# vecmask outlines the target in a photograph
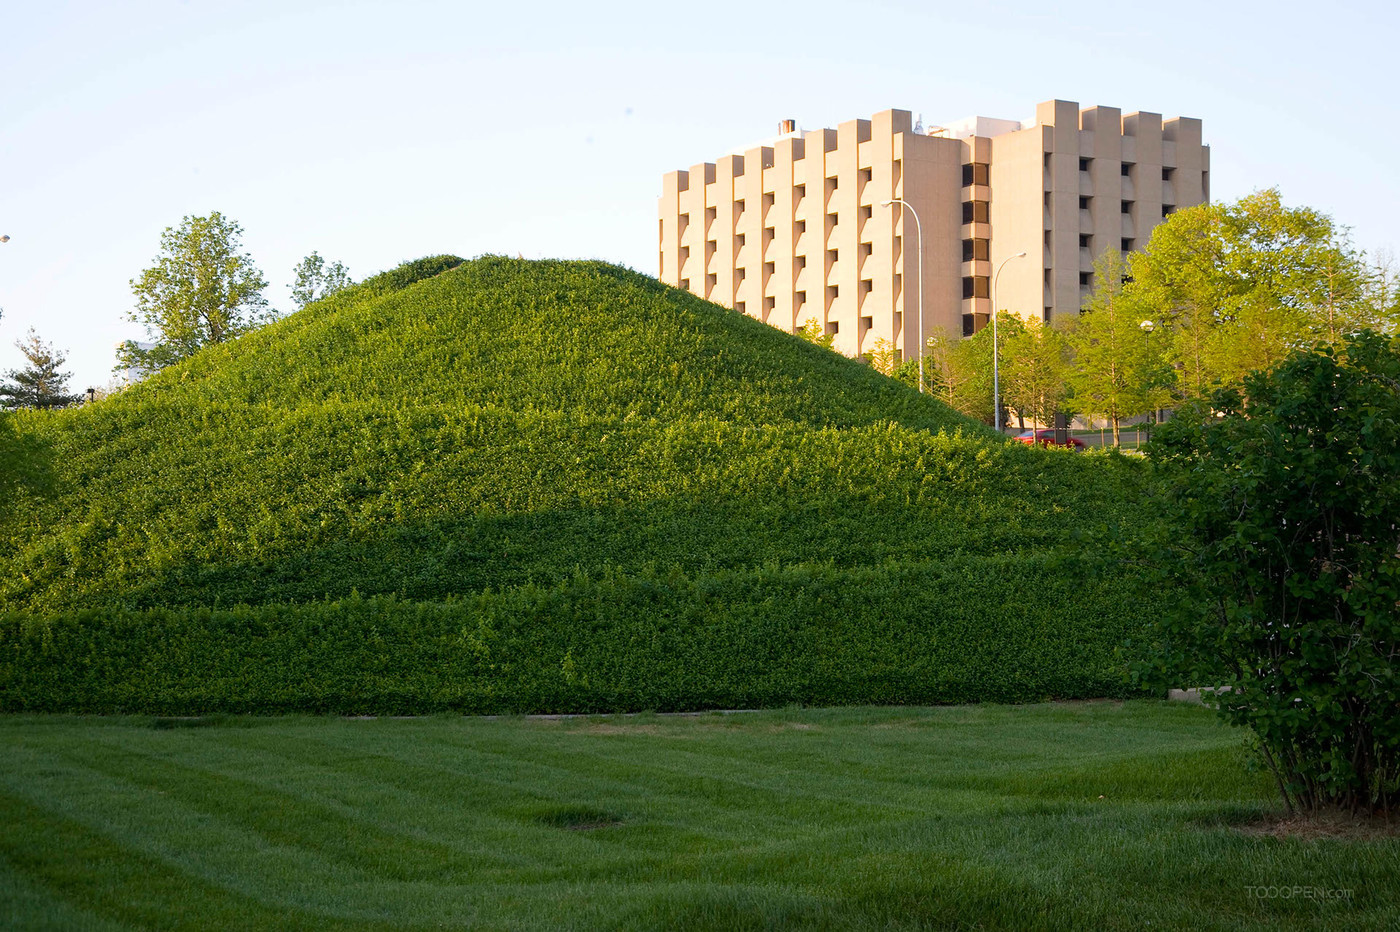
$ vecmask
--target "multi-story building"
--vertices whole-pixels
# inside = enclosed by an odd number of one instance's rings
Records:
[[[890,110],[831,128],[802,133],[785,120],[777,137],[665,177],[659,205],[660,280],[792,332],[814,319],[849,356],[866,353],[882,338],[910,357],[917,352],[920,307],[925,338],[937,327],[968,336],[990,319],[993,286],[998,305],[1023,316],[1077,314],[1091,285],[1094,259],[1107,247],[1128,251],[1145,244],[1153,227],[1174,210],[1204,202],[1209,198],[1209,149],[1201,143],[1201,121],[1099,107],[1081,110],[1076,103],[1056,100],[1039,104],[1033,120],[1015,121],[976,117],[928,129],[912,124],[910,111]],[[922,276],[916,216],[922,227]],[[888,201],[905,200],[912,212]]]

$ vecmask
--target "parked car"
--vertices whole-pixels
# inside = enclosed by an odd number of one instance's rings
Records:
[[[1079,439],[1066,433],[1064,443],[1056,443],[1056,430],[1047,428],[1034,431],[1025,431],[1014,438],[1027,445],[1033,444],[1045,446],[1061,446],[1073,450],[1081,450],[1085,448],[1085,444]]]

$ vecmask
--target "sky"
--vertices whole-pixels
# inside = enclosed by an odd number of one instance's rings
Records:
[[[1287,202],[1329,213],[1367,253],[1400,249],[1400,105],[1397,101],[1400,7],[1386,3],[1124,2],[902,2],[494,3],[119,0],[97,3],[48,0],[0,8],[0,235],[0,373],[23,363],[13,344],[30,327],[68,353],[73,390],[110,382],[117,342],[146,336],[128,317],[134,305],[130,282],[158,256],[162,230],[216,210],[243,226],[243,246],[271,283],[266,293],[274,307],[289,311],[292,270],[310,252],[345,263],[356,280],[431,253],[601,258],[656,275],[656,200],[663,175],[773,134],[784,117],[811,131],[890,108],[909,109],[934,125],[974,114],[1023,120],[1048,98],[1200,118],[1212,155],[1212,197],[1222,202],[1277,185]]]

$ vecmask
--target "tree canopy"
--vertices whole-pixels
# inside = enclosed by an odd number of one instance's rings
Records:
[[[43,341],[34,329],[30,328],[26,338],[14,343],[28,362],[23,368],[8,370],[6,383],[0,385],[0,408],[53,408],[62,407],[77,401],[76,396],[69,394],[67,384],[72,374],[60,371],[66,361],[66,354]]]
[[[156,345],[148,350],[129,340],[118,353],[121,367],[162,368],[191,356],[204,346],[229,341],[275,317],[262,293],[268,284],[248,253],[241,252],[242,227],[216,211],[206,217],[186,216],[178,227],[167,228],[161,236],[161,251],[153,265],[130,282],[137,305],[127,318],[144,325]]]
[[[302,259],[294,271],[295,280],[293,284],[288,286],[297,310],[302,310],[308,303],[324,298],[353,284],[353,280],[344,265],[338,261],[328,263],[314,250],[310,255]]]

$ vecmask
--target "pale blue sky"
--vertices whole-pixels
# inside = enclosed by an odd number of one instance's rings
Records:
[[[243,224],[245,246],[272,283],[267,296],[285,310],[291,269],[310,250],[345,262],[357,279],[430,252],[604,258],[655,275],[655,201],[662,175],[767,135],[787,116],[810,130],[898,106],[936,123],[975,114],[1024,119],[1040,100],[1053,98],[1203,118],[1217,201],[1277,184],[1287,201],[1328,211],[1364,249],[1400,248],[1400,113],[1397,101],[1400,12],[1384,3],[1177,3],[1175,20],[1139,2],[849,3],[353,3],[152,1],[7,3],[0,13],[0,230],[13,238],[0,248],[0,370],[20,363],[12,344],[30,324],[69,353],[75,389],[109,380],[115,342],[143,334],[123,317],[132,305],[129,283],[158,253],[160,232],[187,215],[219,210]]]

